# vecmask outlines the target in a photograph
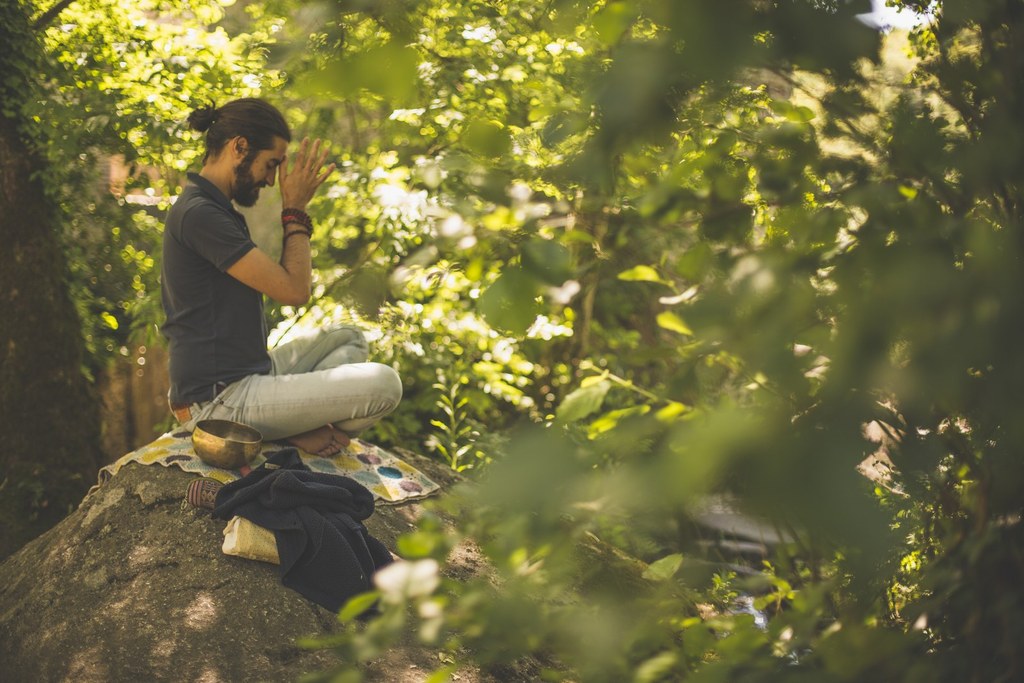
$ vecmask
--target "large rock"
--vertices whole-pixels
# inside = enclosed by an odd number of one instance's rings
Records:
[[[337,628],[335,616],[281,585],[276,566],[221,554],[223,522],[184,503],[185,489],[194,476],[172,467],[127,465],[61,523],[0,564],[0,680],[22,682],[89,681],[292,681],[307,672],[322,671],[338,663],[333,652],[303,650],[294,644],[299,637],[330,634]],[[437,652],[412,644],[395,649],[365,670],[369,681],[420,681],[438,664]],[[423,509],[419,502],[395,506],[379,505],[367,524],[370,532],[394,550],[396,537],[410,528]],[[463,576],[479,571],[479,556],[464,548],[457,566],[447,567],[450,574]],[[414,464],[445,485],[452,483],[451,475],[420,458]],[[464,671],[459,680],[472,681],[488,678],[475,671]]]

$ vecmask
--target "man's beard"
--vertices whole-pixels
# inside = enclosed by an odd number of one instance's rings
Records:
[[[233,199],[238,205],[245,207],[250,207],[254,205],[258,199],[260,190],[265,184],[261,182],[259,183],[255,180],[251,172],[252,166],[255,156],[244,160],[235,170],[235,189]]]

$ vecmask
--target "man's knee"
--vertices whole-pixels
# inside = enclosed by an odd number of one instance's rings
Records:
[[[388,404],[388,412],[392,411],[401,401],[403,394],[403,387],[401,379],[399,375],[392,367],[382,364],[377,364],[380,378],[379,383],[382,400]]]
[[[321,333],[329,338],[335,347],[346,346],[356,346],[364,348],[368,348],[368,344],[364,332],[359,328],[348,324],[338,323],[329,326],[323,329]]]
[[[354,327],[342,325],[336,325],[320,330],[318,341],[320,352],[320,359],[315,367],[322,369],[348,364],[366,362],[369,354],[369,346],[363,331]]]

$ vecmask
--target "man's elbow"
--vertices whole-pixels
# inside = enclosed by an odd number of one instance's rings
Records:
[[[294,307],[298,307],[305,306],[309,301],[311,297],[311,288],[307,286],[303,288],[288,292],[287,295],[280,300],[282,304]]]

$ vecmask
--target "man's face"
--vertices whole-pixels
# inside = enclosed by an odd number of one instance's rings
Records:
[[[247,153],[243,160],[235,170],[235,177],[234,190],[232,199],[241,206],[246,207],[253,206],[258,199],[260,190],[266,186],[273,186],[276,178],[278,166],[283,162],[288,143],[283,138],[274,137],[274,148]]]

